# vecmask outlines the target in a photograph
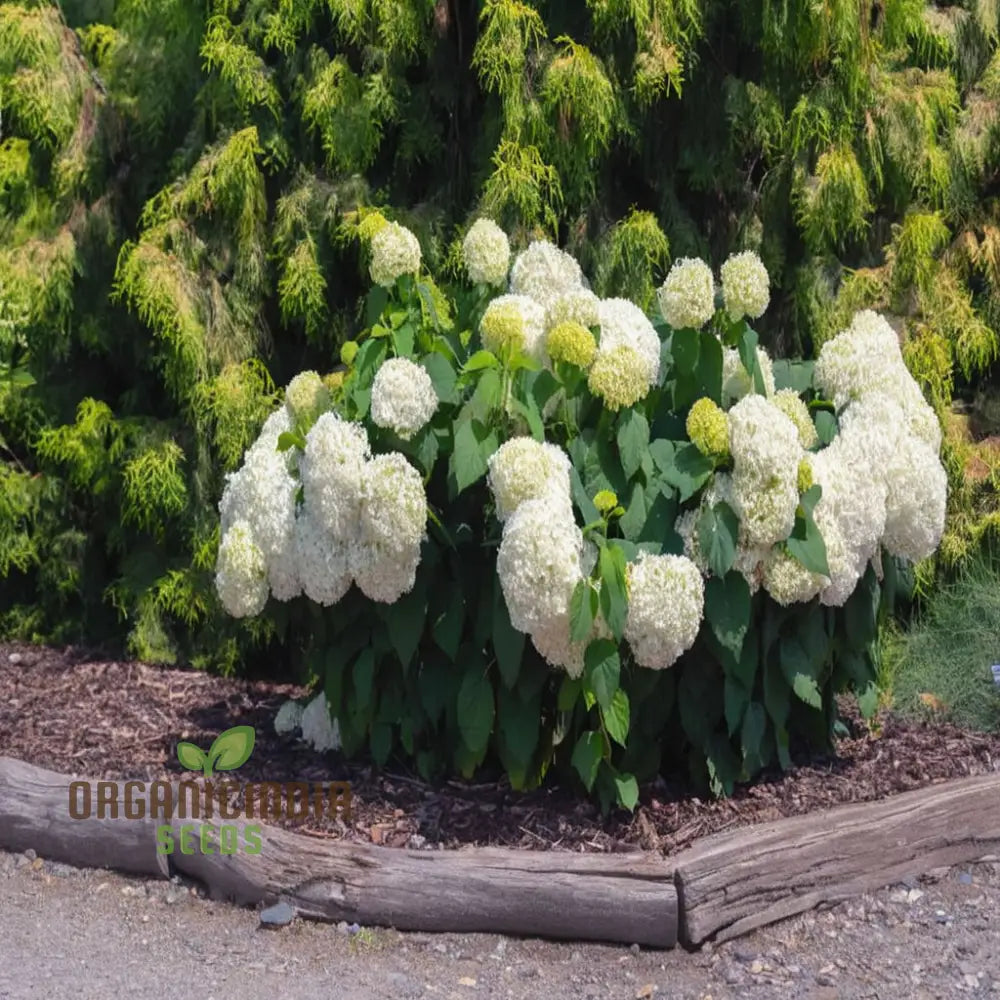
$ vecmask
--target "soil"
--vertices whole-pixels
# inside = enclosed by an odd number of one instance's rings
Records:
[[[206,748],[220,731],[241,723],[257,728],[255,752],[239,772],[240,781],[351,781],[351,820],[309,818],[302,827],[331,836],[412,849],[472,844],[603,852],[642,849],[670,854],[708,833],[851,802],[871,800],[948,779],[1000,770],[1000,735],[968,732],[949,725],[906,721],[886,715],[875,732],[854,719],[851,735],[838,742],[835,755],[804,761],[789,773],[769,775],[725,800],[703,801],[661,779],[643,789],[637,812],[603,818],[592,805],[578,802],[573,790],[555,787],[521,795],[501,782],[427,784],[396,762],[380,772],[362,764],[345,762],[335,753],[320,755],[297,740],[274,734],[273,717],[283,700],[306,694],[295,686],[225,679],[187,670],[157,668],[132,662],[98,661],[77,650],[0,644],[0,753],[65,773],[95,778],[152,780],[182,775],[175,744],[184,739]]]
[[[82,871],[30,855],[0,854],[0,1000],[107,1000],[108,996],[142,1000],[195,995],[203,1000],[328,1000],[407,1000],[760,1000],[896,1000],[944,1000],[1000,997],[1000,863],[962,867],[866,895],[826,911],[810,913],[698,953],[649,951],[608,945],[578,945],[484,935],[421,934],[297,921],[279,930],[263,929],[253,911],[209,901],[193,886],[165,880],[135,880],[95,870]]]

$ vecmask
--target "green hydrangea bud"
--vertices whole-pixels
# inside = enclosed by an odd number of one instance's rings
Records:
[[[484,313],[480,323],[480,333],[484,346],[498,356],[506,351],[522,350],[525,346],[524,323],[521,313],[513,304],[494,300]]]
[[[599,513],[603,515],[613,510],[618,506],[618,499],[615,493],[609,490],[601,490],[595,496],[593,502]]]
[[[632,406],[648,394],[650,386],[650,369],[647,361],[637,350],[626,344],[622,344],[609,351],[599,351],[588,375],[588,387],[593,394],[601,398],[607,409],[615,411]]]
[[[729,435],[727,414],[713,401],[705,396],[694,403],[687,417],[686,428],[689,438],[702,454],[715,458],[726,458],[729,454]]]
[[[379,211],[370,211],[359,222],[357,228],[358,235],[360,240],[365,243],[369,243],[375,235],[389,223]]]
[[[592,362],[597,348],[595,339],[591,331],[578,322],[568,321],[557,324],[548,334],[545,346],[552,361],[569,363],[586,370]]]
[[[324,376],[322,380],[325,386],[333,393],[340,389],[345,380],[346,374],[343,370],[331,372]]]
[[[310,428],[322,413],[328,410],[332,402],[330,392],[316,371],[305,371],[294,377],[286,388],[285,395],[285,404],[294,422]]]
[[[797,487],[800,494],[807,492],[813,486],[813,473],[809,459],[802,458],[798,464],[797,477]]]
[[[340,358],[342,363],[348,366],[352,364],[359,350],[359,346],[356,341],[350,340],[342,345],[340,352]]]

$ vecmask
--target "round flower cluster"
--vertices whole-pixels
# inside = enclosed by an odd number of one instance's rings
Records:
[[[663,284],[658,290],[657,295],[661,312],[668,325],[675,329],[689,328],[700,329],[715,314],[715,287],[711,269],[703,260],[696,258],[682,258],[674,263]]]
[[[561,250],[549,242],[542,240],[533,242],[516,257],[510,275],[510,293],[527,296],[544,306],[548,306],[565,293],[582,289],[584,285],[582,271],[579,264],[573,256]]]
[[[480,321],[480,333],[484,347],[498,355],[519,350],[529,356],[540,360],[544,345],[545,311],[534,299],[523,295],[509,294],[496,297],[489,303]]]
[[[577,323],[587,328],[598,326],[600,321],[599,309],[600,299],[589,289],[581,287],[561,294],[550,302],[546,308],[546,327],[550,330],[561,323],[570,322]]]
[[[798,467],[803,451],[796,426],[780,409],[762,396],[752,395],[745,397],[729,411],[729,444],[734,463],[732,505],[746,531],[750,545],[769,545],[787,538],[791,533],[799,500],[798,486]]]
[[[751,251],[745,251],[730,256],[720,268],[720,278],[725,309],[734,322],[746,317],[754,319],[762,315],[769,305],[769,277],[766,269],[757,254]]]
[[[390,222],[379,228],[372,237],[370,247],[371,252],[370,275],[375,284],[389,288],[403,275],[415,274],[419,271],[421,260],[421,250],[417,238],[409,229],[395,222]]]
[[[772,403],[793,422],[798,432],[800,442],[803,448],[808,450],[814,447],[818,442],[818,435],[807,405],[794,389],[786,388],[773,393],[769,398]]]
[[[570,364],[585,370],[589,367],[593,360],[597,349],[595,338],[588,328],[575,321],[569,320],[559,323],[550,329],[546,337],[546,351],[552,361]]]
[[[588,381],[590,391],[602,398],[608,409],[615,410],[630,406],[644,398],[659,379],[661,343],[654,327],[640,308],[630,301],[618,298],[601,300],[598,307],[600,340]]]
[[[330,391],[316,371],[305,371],[295,376],[288,385],[285,391],[285,404],[293,423],[301,426],[310,427],[321,414],[329,409],[332,401]]]
[[[701,573],[695,563],[683,556],[640,554],[637,561],[627,566],[629,599],[625,635],[637,663],[647,668],[660,669],[668,667],[693,645],[699,630],[704,610],[704,585]]]
[[[220,526],[223,542],[231,527],[238,521],[244,522],[254,543],[261,552],[267,566],[267,583],[276,599],[286,601],[298,595],[301,591],[290,550],[294,533],[297,480],[290,470],[288,457],[276,449],[280,434],[294,429],[288,408],[283,406],[268,417],[257,440],[247,451],[243,465],[237,472],[228,474],[220,502]]]
[[[258,441],[248,450],[242,469],[229,477],[220,505],[222,535],[216,573],[216,587],[229,613],[241,616],[258,614],[266,604],[268,589],[277,600],[288,600],[301,593],[325,607],[341,601],[353,582],[371,599],[391,604],[413,587],[428,512],[421,476],[398,452],[373,457],[362,425],[346,421],[330,411],[321,414],[306,436],[304,449],[298,457],[298,479],[291,474],[286,456],[277,451],[277,437],[292,426],[287,406],[268,419]],[[296,509],[300,482],[304,503]]]
[[[431,380],[426,370],[407,358],[392,358],[383,363],[376,374],[371,389],[371,417],[376,426],[392,429],[401,439],[408,440],[427,424],[437,408],[439,401]]]
[[[686,420],[686,429],[689,438],[702,454],[715,458],[723,459],[729,456],[729,431],[727,414],[709,398],[703,397],[693,404]]]
[[[507,440],[488,460],[488,484],[494,499],[498,519],[504,522],[527,500],[548,498],[551,505],[563,513],[570,504],[570,463],[567,455],[556,445],[536,441],[532,437],[523,436]]]
[[[462,244],[463,261],[470,280],[473,284],[500,286],[507,281],[510,258],[510,244],[506,233],[493,220],[486,218],[480,218],[470,228]]]
[[[216,572],[216,586],[221,602],[229,614],[238,618],[256,615],[265,607],[269,592],[266,561],[263,553],[254,540],[252,529],[246,521],[239,520],[232,523],[220,542]]]
[[[828,582],[827,578],[810,571],[781,547],[775,547],[770,552],[763,566],[763,585],[768,594],[780,605],[787,606],[796,603],[803,603],[812,600]]]

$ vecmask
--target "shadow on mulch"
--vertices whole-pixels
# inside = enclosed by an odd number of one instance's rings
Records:
[[[703,801],[661,779],[645,789],[634,816],[619,813],[604,820],[596,809],[559,787],[521,794],[500,783],[430,785],[395,767],[377,773],[371,767],[341,760],[334,754],[320,755],[297,741],[274,734],[273,717],[283,700],[304,695],[302,687],[224,679],[189,670],[165,669],[129,662],[96,662],[73,650],[0,644],[0,753],[60,772],[93,778],[154,780],[181,774],[174,749],[181,739],[207,747],[220,731],[241,723],[256,727],[255,751],[239,772],[240,781],[351,781],[352,809],[351,821],[310,819],[295,826],[303,832],[398,847],[454,847],[471,844],[602,852],[642,849],[672,853],[707,834],[849,802],[870,801],[947,779],[1000,771],[1000,735],[967,732],[950,725],[925,725],[887,717],[877,738],[860,726],[837,745],[837,756],[809,760],[787,774],[770,776],[722,801]]]

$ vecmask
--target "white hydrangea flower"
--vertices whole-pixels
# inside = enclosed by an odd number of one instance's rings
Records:
[[[480,335],[484,347],[498,355],[506,349],[516,349],[540,361],[544,354],[545,328],[545,310],[536,300],[524,295],[508,294],[495,297],[487,306],[480,321]]]
[[[301,725],[303,714],[303,706],[293,698],[283,703],[276,714],[274,725],[275,732],[280,735],[287,735],[297,730]]]
[[[371,392],[371,418],[377,426],[391,429],[404,440],[409,439],[426,425],[436,411],[439,401],[431,380],[426,370],[408,358],[392,358],[385,361],[378,370],[373,381]]]
[[[755,391],[754,381],[742,363],[737,348],[723,348],[722,404],[725,408]],[[775,394],[775,384],[772,360],[764,349],[758,346],[756,352],[765,388],[765,396],[769,398]]]
[[[625,635],[637,664],[652,669],[663,669],[670,666],[694,644],[700,627],[704,608],[704,583],[698,567],[687,557],[674,555],[652,555],[642,552],[637,561],[628,565],[629,599]]]
[[[600,299],[590,290],[582,287],[561,294],[550,302],[546,310],[546,326],[547,331],[564,322],[575,322],[587,328],[599,325],[600,321],[599,307]]]
[[[338,539],[326,530],[318,518],[307,507],[298,518],[296,524],[294,555],[303,589],[308,598],[323,606],[331,606],[338,603],[350,589],[352,578],[348,562],[348,544]]]
[[[375,284],[389,288],[403,275],[415,274],[420,270],[421,250],[417,238],[409,229],[395,222],[390,222],[377,231],[371,241],[370,276]]]
[[[294,377],[289,383],[285,391],[284,403],[292,422],[301,422],[309,426],[316,420],[321,413],[329,409],[331,402],[330,391],[316,371],[303,371]]]
[[[691,328],[699,329],[712,318],[715,312],[715,286],[711,269],[701,258],[681,258],[675,262],[657,293],[660,309],[664,319],[673,329]]]
[[[807,405],[794,389],[786,388],[775,392],[769,397],[770,401],[790,419],[797,429],[800,443],[805,450],[812,449],[818,442],[818,435]]]
[[[772,549],[763,567],[763,586],[770,596],[779,604],[783,606],[810,601],[830,582],[829,578],[812,572],[805,567],[796,559],[780,547]]]
[[[878,391],[890,391],[903,378],[909,378],[895,331],[882,316],[870,310],[865,310],[856,314],[850,326],[835,337],[823,344],[814,368],[814,385],[839,409],[869,392]]]
[[[574,643],[571,639],[571,625],[568,613],[553,620],[531,634],[530,638],[535,648],[550,666],[563,669],[573,678],[580,678],[584,672],[586,647],[593,640],[599,638],[611,638],[611,632],[599,614],[586,640]]]
[[[769,305],[769,277],[766,269],[757,254],[751,251],[745,251],[730,256],[720,269],[720,276],[724,303],[726,310],[733,322],[745,317],[755,319],[762,315]]]
[[[488,460],[488,484],[495,502],[498,519],[505,522],[523,501],[551,496],[565,500],[567,506],[570,502],[570,463],[567,455],[558,446],[545,442],[539,442],[530,437],[523,436],[507,440]]]
[[[409,548],[386,547],[373,542],[351,546],[348,551],[349,561],[355,582],[364,596],[379,603],[392,604],[412,590],[421,553],[419,543]]]
[[[934,449],[918,438],[907,434],[902,436],[886,471],[887,492],[885,529],[882,543],[891,555],[917,562],[930,556],[938,546],[944,530],[947,498],[947,476]]]
[[[616,298],[600,300],[599,315],[600,337],[597,355],[610,353],[620,346],[630,347],[643,358],[647,371],[647,380],[650,386],[658,383],[660,368],[661,342],[652,323],[639,307],[627,299]]]
[[[361,542],[374,544],[386,550],[409,551],[420,545],[425,533],[427,517],[427,502],[421,475],[401,453],[389,453],[376,456],[366,465],[361,483]]]
[[[257,544],[250,525],[247,521],[239,520],[231,524],[222,537],[217,558],[215,582],[217,592],[224,607],[229,614],[237,618],[254,616],[260,613],[266,604],[268,596],[267,565],[263,552]]]
[[[886,487],[884,477],[871,468],[862,451],[849,440],[838,436],[830,445],[808,459],[812,470],[813,480],[822,487],[822,495],[814,511],[814,518],[826,545],[830,583],[820,594],[821,603],[839,607],[852,593],[868,562],[876,553],[885,527],[886,509]]]
[[[325,695],[322,691],[318,696],[313,699],[303,711],[301,721],[302,739],[320,753],[341,749],[341,740],[338,721],[331,718]]]
[[[542,630],[556,620],[566,616],[574,587],[583,575],[584,542],[582,532],[571,518],[555,516],[548,498],[524,500],[506,522],[497,558],[497,571],[513,627],[519,631],[530,634]]]
[[[543,306],[547,306],[564,293],[584,287],[582,271],[576,259],[547,241],[539,240],[532,243],[515,258],[510,277],[510,293],[528,296]]]
[[[300,461],[300,473],[306,506],[332,536],[347,539],[355,537],[358,529],[361,483],[366,463],[371,454],[366,432],[360,424],[346,421],[333,413],[324,413],[306,436],[306,447]]]
[[[749,546],[769,545],[787,538],[793,528],[798,499],[798,464],[803,452],[796,427],[784,413],[759,394],[743,397],[729,413],[730,450],[733,456],[732,506],[745,530]]]
[[[506,283],[510,260],[510,245],[506,232],[492,220],[487,218],[480,218],[470,228],[463,242],[462,249],[463,261],[471,283],[495,286],[500,286]]]

